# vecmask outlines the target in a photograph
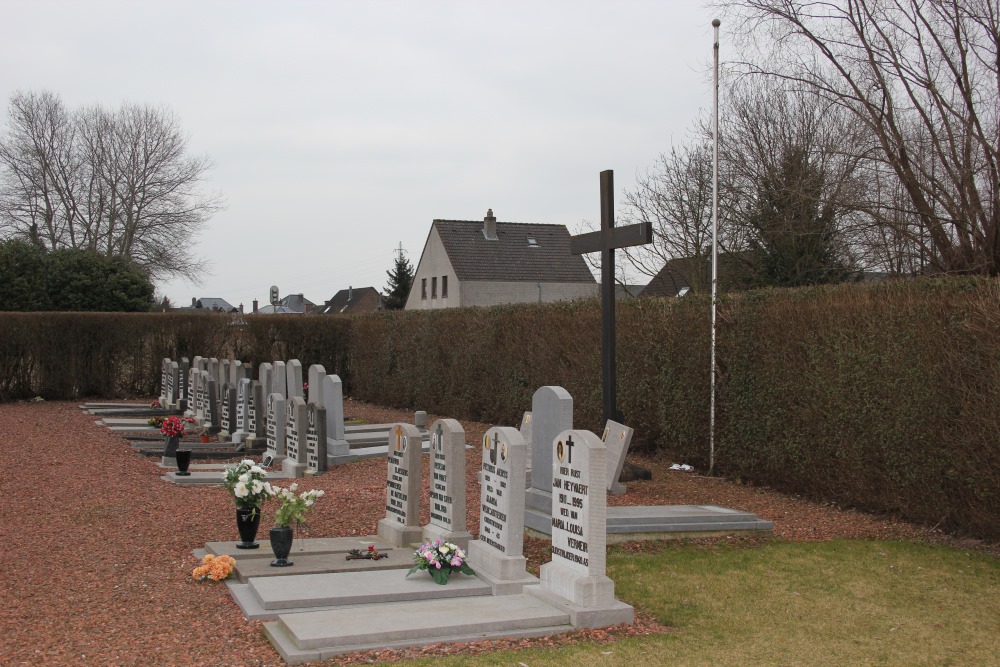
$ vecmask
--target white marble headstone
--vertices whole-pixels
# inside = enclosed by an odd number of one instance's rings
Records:
[[[421,541],[422,529],[419,522],[420,504],[422,439],[419,430],[413,425],[400,423],[394,425],[389,432],[386,492],[386,517],[378,522],[378,536],[395,546],[400,547]]]
[[[608,493],[619,495],[626,493],[626,486],[619,481],[630,443],[634,433],[634,429],[609,419],[601,438],[607,448]]]
[[[430,522],[423,527],[423,539],[451,542],[467,551],[472,535],[466,529],[465,464],[466,455],[464,427],[455,419],[440,419],[433,423],[430,430],[430,474],[429,497]]]

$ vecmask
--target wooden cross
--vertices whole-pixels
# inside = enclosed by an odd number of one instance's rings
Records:
[[[571,254],[584,254],[601,251],[602,334],[603,403],[605,423],[609,420],[619,421],[616,402],[615,316],[614,249],[652,243],[652,226],[645,222],[618,228],[614,227],[614,201],[613,170],[606,170],[600,173],[601,219],[601,230],[571,237]]]

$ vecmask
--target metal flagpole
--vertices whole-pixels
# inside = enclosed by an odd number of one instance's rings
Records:
[[[711,311],[711,342],[710,363],[711,367],[710,398],[710,458],[709,475],[713,473],[715,460],[715,414],[716,392],[716,322],[717,300],[717,265],[718,257],[717,248],[718,226],[718,147],[719,107],[718,103],[719,93],[719,29],[721,22],[718,18],[712,21],[714,33],[713,122],[713,171],[712,224]]]

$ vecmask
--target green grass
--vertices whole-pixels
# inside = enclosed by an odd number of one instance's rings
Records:
[[[426,659],[408,665],[509,665],[586,667],[596,665],[846,665],[1000,665],[1000,562],[991,557],[950,548],[911,542],[838,541],[821,543],[792,543],[776,541],[757,546],[665,544],[655,553],[631,554],[613,548],[609,556],[609,575],[616,580],[616,596],[651,614],[672,629],[665,634],[598,644],[584,642],[563,648],[497,652],[489,655]]]

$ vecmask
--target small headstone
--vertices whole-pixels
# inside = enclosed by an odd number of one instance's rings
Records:
[[[422,529],[419,522],[421,478],[422,439],[419,431],[414,425],[398,423],[392,427],[389,434],[386,492],[386,516],[378,522],[378,536],[395,547],[402,547],[421,541]]]
[[[218,393],[216,390],[214,378],[208,376],[203,377],[206,387],[206,393],[205,424],[210,434],[217,434],[220,428],[220,411],[218,401]]]
[[[263,449],[266,445],[266,437],[267,416],[265,398],[260,382],[255,380],[250,382],[247,404],[247,437],[246,442],[248,449]]]
[[[228,359],[224,359],[220,361],[219,372],[219,386],[221,391],[222,386],[232,382],[232,374],[231,370],[232,362]]]
[[[273,365],[272,383],[270,391],[274,393],[280,393],[283,397],[288,398],[287,391],[287,380],[286,367],[284,361],[275,361]]]
[[[168,369],[170,362],[170,358],[163,358],[161,361],[161,376],[159,397],[159,401],[161,404],[165,404],[167,400]]]
[[[208,358],[198,357],[198,362],[197,367],[199,371],[208,371],[210,367],[209,360]]]
[[[287,399],[285,405],[286,420],[285,427],[285,450],[286,458],[282,461],[283,471],[293,477],[301,477],[306,469],[306,458],[305,441],[308,417],[306,404],[302,396],[296,396]]]
[[[276,462],[282,462],[286,456],[285,441],[286,414],[285,407],[285,399],[282,394],[275,392],[268,395],[266,407],[266,443],[267,451]]]
[[[235,387],[231,384],[227,382],[222,386],[222,395],[219,425],[226,436],[231,435],[235,429],[236,408],[235,393]]]
[[[530,488],[526,491],[526,501],[529,508],[547,515],[551,510],[553,464],[550,444],[561,431],[572,428],[573,408],[572,396],[563,388],[556,386],[543,386],[534,393],[532,401],[531,441],[539,446],[533,446],[532,456]]]
[[[307,409],[306,456],[307,467],[306,474],[319,474],[327,470],[326,409],[321,405],[309,402]]]
[[[200,419],[202,415],[199,402],[200,396],[199,387],[200,371],[193,365],[188,374],[188,402],[189,402],[187,414],[196,418]]]
[[[179,366],[179,380],[177,396],[178,396],[178,409],[185,410],[190,400],[188,387],[189,373],[191,366],[189,359],[186,357],[182,357]]]
[[[427,432],[427,419],[428,417],[426,411],[416,411],[414,415],[414,425],[423,433]]]
[[[430,523],[423,527],[423,540],[433,540],[439,539],[455,544],[464,550],[468,549],[472,537],[466,528],[465,465],[465,431],[459,422],[453,419],[439,419],[432,425],[430,433],[430,474],[429,497]]]
[[[287,398],[300,397],[304,398],[302,364],[298,359],[292,359],[286,364],[287,378]]]
[[[566,600],[572,623],[575,627],[598,627],[632,621],[632,608],[614,598],[614,582],[606,576],[606,486],[607,466],[605,445],[595,434],[584,430],[563,430],[548,448],[553,462],[551,523],[552,533],[552,560],[540,566],[541,594],[550,594]]]
[[[532,414],[530,410],[523,413],[522,420],[519,431],[525,442],[527,455],[526,464],[526,470],[530,473],[531,468],[532,446],[532,424],[531,426]]]
[[[204,370],[198,372],[197,402],[198,417],[202,422],[206,422],[206,417],[208,410],[208,382],[210,375],[208,371]]]
[[[326,375],[325,369],[322,365],[314,364],[308,368],[308,394],[307,403],[313,403],[324,404],[323,396],[324,382]]]
[[[526,560],[523,553],[524,506],[526,447],[520,433],[511,427],[492,427],[483,437],[479,538],[471,543],[468,552],[470,564],[480,578],[492,585],[494,594],[520,593],[524,585],[538,582],[526,572]]]
[[[617,422],[609,420],[602,435],[602,439],[607,449],[607,488],[609,493],[619,495],[626,493],[626,488],[620,479],[629,446],[634,433],[633,429]]]
[[[328,458],[334,461],[342,460],[350,455],[350,447],[345,435],[343,397],[342,382],[338,375],[326,375],[323,379],[323,388],[322,395],[326,418],[327,450]]]
[[[175,407],[179,400],[180,372],[180,367],[177,361],[171,361],[168,367],[168,387],[165,406],[171,408]]]
[[[221,366],[219,360],[216,358],[210,358],[208,361],[208,371],[210,375],[215,381],[215,386],[217,391],[221,391]]]

